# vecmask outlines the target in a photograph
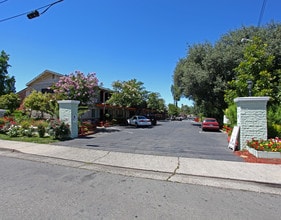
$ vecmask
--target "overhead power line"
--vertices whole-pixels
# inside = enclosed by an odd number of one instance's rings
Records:
[[[0,4],[5,2],[9,0],[2,0],[4,1],[0,1]]]
[[[260,27],[260,26],[262,19],[264,13],[267,0],[263,0],[263,2],[259,17],[258,23],[258,27]]]
[[[6,18],[0,20],[0,22],[2,22],[16,18],[21,16],[28,15],[26,16],[30,19],[40,16],[40,15],[45,13],[50,7],[58,3],[63,1],[64,0],[59,0],[55,2],[49,4],[36,9],[35,10],[30,12],[31,11],[26,12],[13,16]],[[39,13],[39,10],[43,9],[46,8],[43,12]],[[0,2],[1,3],[4,1]]]

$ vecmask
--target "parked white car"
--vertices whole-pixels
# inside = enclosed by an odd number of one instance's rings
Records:
[[[152,125],[151,120],[147,118],[144,116],[138,115],[136,115],[132,117],[128,119],[127,118],[128,125],[132,125],[137,127],[144,126],[150,126]]]

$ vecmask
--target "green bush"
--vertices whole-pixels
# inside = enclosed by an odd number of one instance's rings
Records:
[[[29,129],[31,127],[32,123],[30,121],[26,120],[24,122],[23,120],[20,124],[21,128],[25,130]]]
[[[53,139],[64,140],[66,140],[70,138],[70,130],[68,125],[63,122],[61,122],[57,120],[52,120],[49,125],[48,130],[49,135],[53,137]]]
[[[18,126],[14,126],[14,125],[10,127],[7,133],[8,136],[11,137],[15,137],[19,136],[20,132],[20,128]]]
[[[231,127],[235,127],[233,126],[237,125],[237,108],[236,104],[232,104],[234,105],[230,105],[224,112],[225,116],[229,119],[230,123],[229,126]]]
[[[45,127],[43,123],[42,123],[38,125],[38,131],[39,137],[43,138],[44,136],[46,131]]]
[[[2,118],[0,118],[0,125],[4,125],[5,124],[5,120]]]
[[[268,137],[270,138],[281,137],[281,105],[274,105],[269,107],[267,112],[268,130]]]
[[[19,110],[15,110],[12,115],[12,116],[17,123],[20,123],[24,121],[31,121],[30,117],[23,112],[24,111]]]
[[[32,137],[34,133],[35,129],[32,127],[30,127],[26,129],[22,129],[21,132],[22,136]]]

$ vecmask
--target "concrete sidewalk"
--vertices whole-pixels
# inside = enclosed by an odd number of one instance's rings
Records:
[[[238,189],[277,194],[281,195],[281,165],[261,164],[213,160],[209,160],[179,157],[159,156],[114,152],[74,147],[58,146],[51,144],[39,144],[24,142],[20,142],[0,140],[0,155],[26,159],[85,169],[103,171],[118,174],[162,180],[175,182],[196,184],[226,188]]]

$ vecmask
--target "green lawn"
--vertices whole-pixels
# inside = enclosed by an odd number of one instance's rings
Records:
[[[28,142],[43,144],[47,144],[51,143],[58,142],[58,140],[54,140],[50,137],[46,137],[42,138],[34,136],[34,137],[21,136],[15,137],[9,137],[8,135],[4,134],[0,134],[0,139],[5,140],[17,141]]]

